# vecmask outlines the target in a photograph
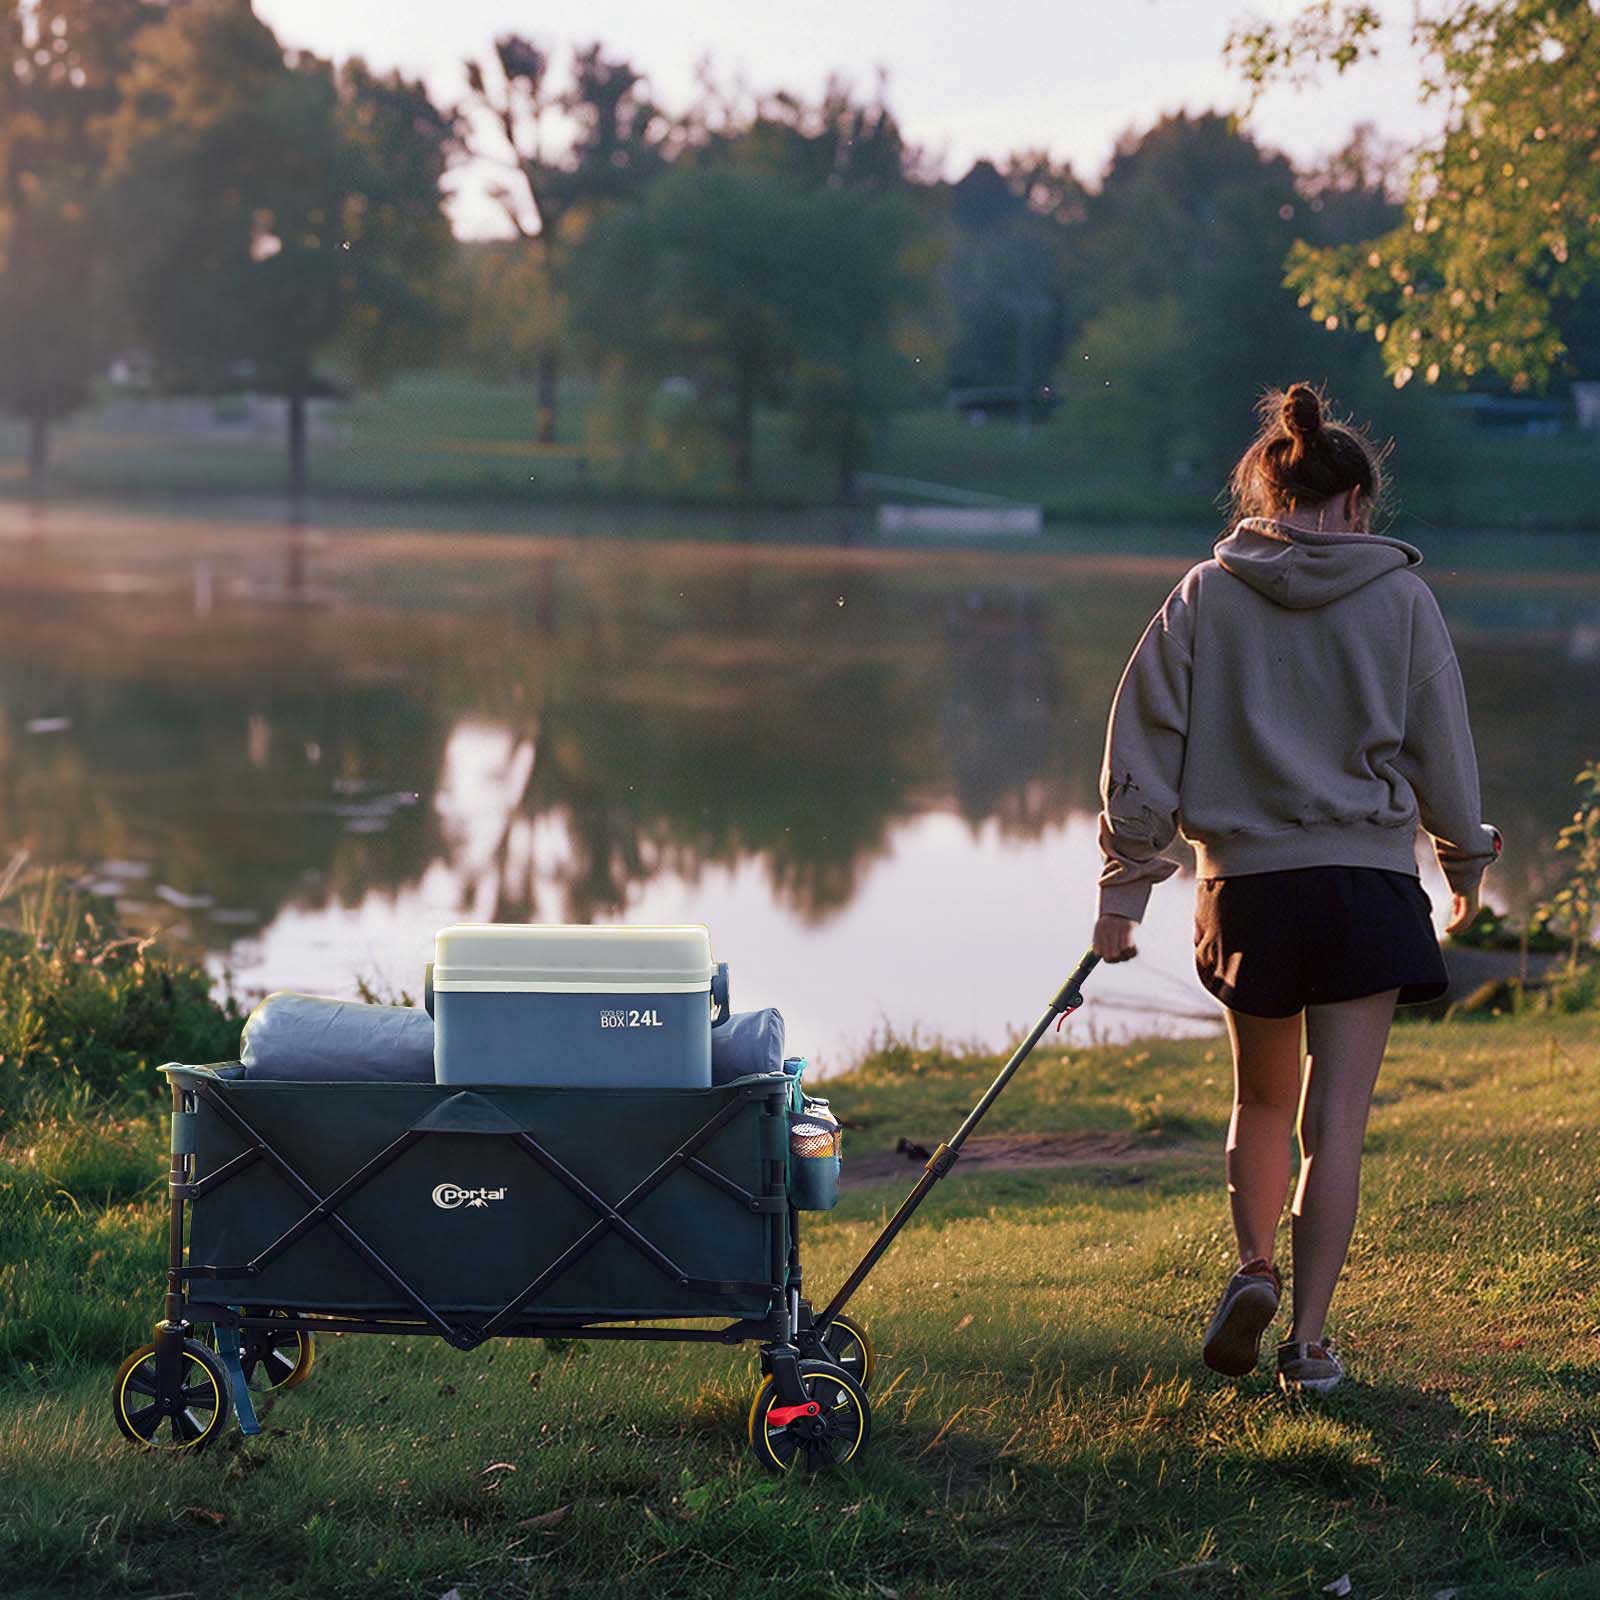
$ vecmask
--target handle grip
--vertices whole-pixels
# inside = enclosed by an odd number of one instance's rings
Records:
[[[1082,1004],[1081,985],[1101,960],[1091,947],[1085,954],[1057,994],[1052,1003],[1052,1016],[1075,1009]]]

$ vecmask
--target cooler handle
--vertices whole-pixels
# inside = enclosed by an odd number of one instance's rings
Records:
[[[716,1027],[727,1021],[730,1015],[728,966],[726,962],[716,964],[710,986],[710,994],[714,1012],[711,1026]]]

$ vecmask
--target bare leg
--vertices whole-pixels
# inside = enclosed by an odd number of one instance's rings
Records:
[[[1235,1102],[1226,1145],[1226,1175],[1241,1265],[1261,1256],[1272,1262],[1276,1232],[1288,1192],[1295,1113],[1300,1093],[1302,1012],[1287,1018],[1262,1018],[1227,1010],[1227,1021],[1235,1062]]]
[[[1299,1342],[1321,1341],[1327,1312],[1347,1253],[1358,1206],[1360,1159],[1372,1094],[1385,1049],[1399,990],[1394,989],[1352,1001],[1306,1007],[1308,1062],[1299,1120],[1302,1160],[1293,1211],[1294,1311],[1290,1339]]]

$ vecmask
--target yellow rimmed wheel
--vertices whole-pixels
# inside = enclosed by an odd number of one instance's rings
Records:
[[[853,1375],[829,1362],[800,1361],[799,1374],[806,1401],[795,1405],[782,1402],[773,1377],[767,1377],[756,1394],[749,1414],[748,1429],[750,1447],[765,1468],[776,1473],[789,1473],[798,1465],[809,1472],[842,1467],[859,1456],[870,1438],[870,1406],[865,1391]]]
[[[225,1371],[215,1353],[197,1340],[184,1339],[172,1376],[164,1389],[155,1344],[139,1347],[123,1361],[114,1381],[113,1404],[117,1425],[126,1438],[143,1447],[170,1451],[203,1449],[218,1437],[232,1414],[232,1399]]]
[[[308,1378],[314,1365],[316,1352],[314,1335],[310,1331],[292,1327],[274,1328],[252,1327],[243,1330],[241,1336],[241,1365],[247,1383],[252,1390],[263,1391],[288,1390],[297,1387]]]
[[[865,1327],[841,1312],[834,1317],[821,1337],[820,1342],[830,1361],[854,1377],[863,1389],[869,1388],[875,1371],[875,1349]]]

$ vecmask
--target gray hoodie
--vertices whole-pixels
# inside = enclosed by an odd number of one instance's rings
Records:
[[[1471,891],[1496,852],[1481,814],[1478,775],[1461,674],[1444,620],[1430,589],[1416,573],[1422,553],[1400,539],[1360,533],[1312,533],[1266,519],[1247,518],[1214,546],[1214,558],[1191,568],[1151,620],[1122,676],[1111,711],[1101,775],[1099,910],[1141,920],[1152,886],[1176,872],[1178,863],[1160,854],[1178,831],[1194,847],[1200,879],[1329,864],[1378,867],[1418,875],[1414,839],[1419,822],[1430,833],[1443,872],[1455,893]]]

